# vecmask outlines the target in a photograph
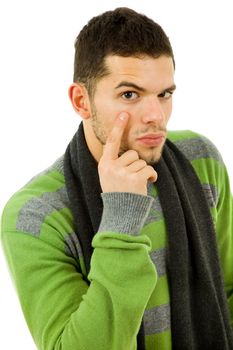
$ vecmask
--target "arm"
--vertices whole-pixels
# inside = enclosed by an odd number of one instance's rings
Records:
[[[150,242],[147,237],[138,234],[150,209],[152,198],[144,196],[120,193],[103,195],[104,210],[100,229],[93,241],[94,252],[92,257],[89,278],[91,282],[89,288],[83,278],[78,263],[72,258],[64,254],[64,243],[61,234],[55,230],[48,218],[43,227],[39,238],[23,232],[6,232],[3,226],[2,237],[5,251],[28,326],[39,349],[47,350],[58,349],[67,350],[74,349],[117,349],[136,349],[136,336],[139,329],[144,310],[155,285],[156,277],[154,266],[149,256]],[[123,233],[108,231],[107,228],[117,230],[120,222]],[[122,225],[122,217],[123,211],[127,214],[127,221]],[[133,204],[127,211],[121,210],[133,200]],[[130,228],[134,235],[123,232]],[[115,222],[107,220],[115,215]],[[119,215],[116,217],[117,204]],[[129,221],[129,217],[138,219]],[[5,216],[11,214],[6,212]]]
[[[230,311],[232,327],[233,327],[233,202],[228,176],[225,167],[222,167],[220,176],[219,177],[219,197],[217,205],[216,226],[217,238],[221,262],[224,276],[225,286]]]
[[[152,203],[152,198],[145,195],[147,190],[147,179],[157,179],[153,168],[148,166],[131,152],[119,158],[117,149],[127,120],[118,119],[105,150],[100,167],[101,171],[100,177],[102,182],[103,194],[104,209],[99,231],[95,236],[93,242],[94,251],[92,256],[90,273],[88,277],[91,283],[89,287],[84,281],[79,264],[76,260],[64,254],[63,226],[58,224],[62,222],[61,213],[57,213],[53,219],[47,216],[41,228],[40,235],[36,237],[29,233],[10,230],[8,225],[3,225],[3,241],[5,250],[28,326],[39,349],[46,350],[58,349],[67,350],[74,349],[117,350],[124,349],[131,350],[136,349],[136,338],[147,303],[155,286],[156,280],[156,272],[149,255],[150,247],[150,239],[144,235],[140,235]],[[15,217],[9,210],[5,212],[6,221],[15,221]],[[30,210],[26,215],[26,219],[38,214]],[[113,180],[111,185],[109,189],[109,179]]]

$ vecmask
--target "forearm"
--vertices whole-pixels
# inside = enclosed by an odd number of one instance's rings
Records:
[[[136,348],[136,337],[147,302],[154,288],[156,281],[156,275],[155,268],[149,256],[150,242],[148,237],[139,234],[140,228],[147,216],[150,204],[145,205],[144,210],[142,204],[131,208],[132,212],[128,212],[126,223],[135,234],[128,233],[122,228],[123,233],[108,231],[104,210],[100,231],[95,236],[93,242],[94,251],[92,256],[89,276],[90,286],[85,283],[79,267],[73,258],[66,256],[62,247],[61,235],[49,225],[44,225],[42,234],[39,238],[19,232],[4,233],[4,244],[8,259],[18,291],[19,296],[29,328],[39,349],[44,350],[60,349],[65,350],[76,349],[115,350]],[[132,213],[138,218],[137,211],[144,213],[142,220],[132,220]],[[117,223],[111,219],[109,223],[117,229]],[[120,200],[119,205],[123,205]]]
[[[155,285],[155,280],[156,276],[154,267],[148,255],[149,243],[147,237],[133,237],[126,235],[119,235],[107,233],[97,234],[94,241],[95,247],[91,262],[91,270],[89,276],[91,284],[78,309],[71,317],[69,322],[63,332],[61,339],[62,349],[67,349],[74,348],[75,344],[77,349],[117,349],[136,349],[136,337],[146,305]],[[104,241],[108,241],[106,248]]]
[[[64,331],[61,339],[64,349],[70,349],[75,337],[75,344],[80,344],[77,348],[114,349],[136,349],[136,336],[140,326],[143,314],[149,298],[155,286],[156,274],[154,266],[149,256],[150,242],[147,237],[138,235],[148,214],[151,199],[145,197],[129,194],[113,194],[103,194],[104,204],[104,211],[99,230],[93,241],[94,250],[91,261],[91,269],[88,277],[91,283],[89,288],[76,314],[72,315],[70,322]],[[75,327],[76,331],[72,337],[68,336]]]

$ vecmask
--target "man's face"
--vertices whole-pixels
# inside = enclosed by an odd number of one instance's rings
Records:
[[[106,141],[107,137],[113,126],[114,121],[119,113],[125,111],[130,115],[128,123],[122,139],[120,153],[119,155],[130,149],[137,151],[140,158],[144,160],[149,164],[156,162],[160,157],[166,138],[166,128],[172,109],[172,93],[175,89],[174,78],[174,68],[172,58],[164,56],[155,59],[148,56],[141,58],[114,56],[108,56],[106,59],[106,65],[109,71],[108,75],[98,81],[93,99],[91,102],[91,126],[98,143],[102,148]]]

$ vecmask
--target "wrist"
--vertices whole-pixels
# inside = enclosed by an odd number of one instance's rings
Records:
[[[107,231],[125,233],[136,235],[138,235],[143,227],[148,215],[152,205],[153,197],[137,194],[126,192],[109,192],[103,193],[101,195],[103,202],[103,212],[101,221],[99,229],[99,232]]]

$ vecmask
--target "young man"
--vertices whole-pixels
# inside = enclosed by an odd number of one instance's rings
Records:
[[[150,19],[127,8],[119,8],[94,18],[82,29],[75,44],[74,82],[68,91],[74,109],[84,119],[63,156],[48,169],[34,178],[10,199],[5,208],[2,219],[2,241],[28,326],[39,349],[47,350],[58,349],[124,350],[143,349],[233,349],[232,325],[233,317],[233,241],[232,201],[226,169],[216,148],[204,137],[192,132],[167,132],[167,125],[172,109],[172,95],[175,89],[173,52],[169,41],[162,28]]]

